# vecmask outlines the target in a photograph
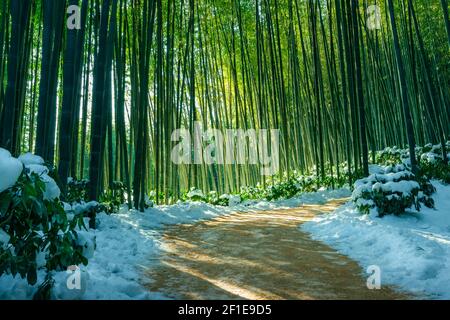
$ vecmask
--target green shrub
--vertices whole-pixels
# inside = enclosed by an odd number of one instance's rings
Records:
[[[419,211],[421,207],[421,203],[430,208],[434,208],[434,202],[431,195],[436,191],[427,178],[421,176],[417,177],[402,165],[397,165],[380,168],[380,173],[373,174],[368,177],[356,181],[352,199],[360,212],[367,214],[375,211],[381,216],[392,214],[398,215],[404,213],[407,209],[414,208]]]
[[[428,154],[427,157],[422,157],[420,164],[420,175],[428,178],[435,179],[442,181],[443,183],[450,184],[450,162],[445,163],[442,159],[442,157],[434,158],[430,157],[430,154]],[[436,159],[433,161],[429,161],[429,159]]]
[[[393,147],[388,147],[383,150],[376,152],[375,161],[376,159],[376,164],[385,165],[394,165],[398,164],[402,162],[402,159],[404,159],[406,154],[405,150],[399,148],[395,146]]]
[[[125,201],[125,196],[126,188],[122,182],[114,181],[112,187],[112,188],[104,192],[100,197],[100,203],[102,207],[103,211],[109,214],[117,212],[120,208],[120,207]]]
[[[69,203],[75,203],[75,202],[79,203],[86,202],[89,200],[88,195],[88,190],[89,180],[85,179],[79,180],[73,178],[69,178],[68,180],[66,193],[65,198],[64,200]]]
[[[265,197],[268,201],[281,199],[282,198],[291,198],[298,194],[301,190],[301,186],[296,179],[289,179],[289,180],[268,186],[265,191]]]
[[[157,197],[156,191],[153,190],[149,193],[146,205],[146,207],[152,207],[154,203],[159,203],[159,202],[164,200],[166,197],[165,193],[161,191],[159,193]],[[174,196],[172,194],[168,194],[168,197]]]
[[[259,199],[264,198],[264,194],[263,193],[264,191],[262,187],[261,187],[258,183],[256,187],[248,186],[250,187],[241,187],[240,194],[239,192],[242,201],[249,200]]]
[[[44,196],[46,184],[37,173],[28,173],[25,169],[15,185],[0,194],[0,234],[2,234],[0,246],[0,276],[5,273],[26,278],[29,284],[34,285],[38,281],[37,272],[40,267],[45,268],[49,278],[52,270],[60,271],[71,265],[87,264],[88,260],[83,253],[84,247],[79,242],[79,236],[76,229],[85,228],[82,214],[74,215],[70,221],[59,199],[46,200]],[[47,295],[41,291],[49,289],[46,284],[51,283],[48,279],[40,288],[38,295],[44,296]],[[45,259],[37,259],[39,255]],[[44,265],[38,265],[39,260]]]
[[[181,196],[181,199],[184,201],[194,201],[207,202],[208,199],[201,190],[194,187],[192,187],[189,192],[185,193]]]
[[[224,206],[228,206],[229,204],[229,197],[228,197],[224,195],[219,196],[217,192],[215,191],[210,191],[208,194],[208,195],[205,202],[215,205]]]

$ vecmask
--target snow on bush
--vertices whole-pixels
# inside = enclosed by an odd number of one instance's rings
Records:
[[[0,148],[0,192],[12,187],[15,184],[22,172],[24,167],[26,168],[27,174],[36,173],[44,181],[46,186],[44,196],[49,201],[60,197],[60,190],[56,183],[49,175],[49,169],[44,166],[44,161],[41,157],[28,153],[22,155],[17,159],[11,156],[11,154],[7,150]]]
[[[16,182],[21,174],[23,170],[23,164],[17,159],[11,156],[11,154],[7,150],[0,148],[0,193],[13,186]]]
[[[404,213],[406,209],[414,208],[419,211],[420,209],[420,203],[424,203],[428,207],[432,208],[434,204],[431,196],[434,191],[433,187],[429,182],[424,179],[419,179],[403,165],[394,165],[390,166],[382,167],[371,166],[371,171],[376,172],[367,177],[356,181],[354,187],[352,198],[360,212],[368,214],[376,213],[380,216],[391,214],[398,215]]]
[[[434,145],[430,143],[422,147],[418,146],[415,149],[416,155],[419,160],[423,163],[436,164],[443,161],[443,154],[447,154],[447,158],[450,162],[450,141],[448,141],[445,146],[445,150],[442,151],[441,144]],[[409,148],[400,148],[395,146],[393,147],[388,147],[376,153],[376,163],[380,165],[395,165],[401,163],[409,165]]]
[[[441,149],[441,144],[434,145],[430,144],[425,145],[424,147],[419,149],[420,150],[419,154],[420,158],[420,160],[430,163],[434,164],[442,161],[443,160],[443,150],[446,155],[447,155],[447,159],[450,160],[450,141],[446,143],[445,150]]]
[[[386,165],[395,165],[402,162],[409,157],[409,150],[407,149],[403,149],[399,148],[396,146],[392,147],[388,147],[376,153],[376,162],[377,164]]]
[[[19,160],[25,165],[44,165],[45,163],[42,157],[35,155],[34,155],[31,153],[26,153],[21,155],[20,155],[18,159]]]
[[[30,164],[25,166],[27,170],[31,173],[36,173],[41,179],[45,184],[44,199],[46,200],[50,200],[59,199],[61,193],[59,188],[54,179],[49,176],[49,169],[43,165],[35,164]]]
[[[450,184],[450,142],[447,142],[445,152],[447,156],[447,163],[443,158],[443,151],[440,144],[438,145],[433,145],[429,144],[422,148],[420,148],[420,153],[418,153],[420,158],[420,168],[421,174],[430,178],[438,179],[445,183]]]
[[[0,148],[0,172],[1,176],[0,203],[0,277],[4,274],[26,278],[29,285],[34,286],[38,281],[38,273],[45,272],[44,280],[35,294],[38,298],[47,298],[53,283],[52,276],[53,271],[66,270],[67,266],[82,264],[87,265],[87,256],[92,256],[94,239],[87,234],[76,232],[85,226],[82,214],[75,214],[70,217],[66,214],[62,203],[59,199],[60,191],[54,180],[50,177],[48,168],[43,165],[44,162],[42,158],[29,154],[22,155],[19,159],[13,158],[8,151]]]
[[[202,191],[203,190],[197,189],[194,187],[192,187],[188,193],[186,195],[185,199],[191,201],[206,201],[206,198]]]

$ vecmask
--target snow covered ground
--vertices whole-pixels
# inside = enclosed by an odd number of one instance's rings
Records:
[[[313,193],[306,193],[292,199],[272,201],[245,201],[228,207],[216,206],[199,202],[181,202],[174,205],[149,208],[143,213],[122,207],[119,213],[111,215],[98,214],[98,229],[78,232],[93,256],[86,267],[82,266],[79,270],[53,272],[54,283],[53,299],[166,299],[160,292],[149,292],[145,287],[143,272],[157,260],[161,245],[161,235],[165,225],[190,223],[240,211],[254,212],[297,207],[303,204],[323,204],[330,200],[351,197],[349,189],[323,190]],[[377,218],[375,214],[361,215],[352,203],[339,208],[335,213],[320,217],[311,222],[303,224],[301,228],[311,233],[313,238],[323,241],[357,261],[365,268],[371,265],[380,266],[382,273],[382,283],[397,285],[422,297],[441,299],[450,299],[450,187],[433,181],[437,191],[434,197],[437,210],[423,208],[421,212],[412,212],[406,215]],[[59,198],[60,192],[54,180],[50,178],[41,158],[28,154],[23,155],[17,159],[4,149],[0,149],[0,193],[15,184],[24,166],[31,171],[41,175],[46,185],[45,198],[50,199]],[[26,280],[4,274],[0,279],[0,299],[31,299],[38,286],[29,286]],[[81,279],[81,290],[68,288],[67,280],[78,271]],[[0,230],[0,246],[8,241],[8,235]],[[42,269],[38,274],[38,285],[44,280],[45,273]],[[96,249],[93,251],[92,235],[95,236]],[[77,210],[81,208],[65,208],[70,216],[70,210]]]
[[[381,283],[394,285],[417,294],[419,298],[440,299],[450,299],[450,186],[446,186],[436,181],[432,182],[438,191],[432,196],[435,200],[436,210],[423,207],[420,213],[414,212],[400,216],[386,216],[378,219],[375,214],[369,215],[360,215],[352,203],[345,205],[332,214],[321,216],[301,226],[302,230],[309,232],[313,238],[324,242],[346,255],[359,262],[364,269],[373,264],[381,268]]]
[[[140,277],[146,268],[150,268],[157,257],[161,244],[161,233],[164,225],[187,223],[208,219],[238,211],[255,211],[279,209],[294,207],[304,204],[323,203],[333,199],[351,196],[349,189],[339,190],[323,190],[315,193],[303,194],[296,198],[286,200],[270,201],[249,201],[230,207],[215,206],[198,202],[188,202],[167,206],[158,206],[148,209],[143,213],[123,207],[118,214],[109,215],[103,214],[98,215],[98,229],[88,231],[96,236],[96,249],[93,256],[89,261],[88,266],[80,268],[81,282],[81,290],[69,290],[67,286],[67,280],[74,273],[65,271],[54,273],[55,282],[53,298],[60,299],[165,299],[165,296],[157,292],[150,292],[145,288],[144,277]],[[25,280],[18,277],[14,278],[9,275],[2,275],[0,279],[0,299],[31,299],[38,286],[29,286]],[[38,284],[44,280],[44,272],[40,271]]]

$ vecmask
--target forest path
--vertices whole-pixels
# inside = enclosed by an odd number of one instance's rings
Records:
[[[336,200],[323,205],[305,205],[294,209],[266,211],[255,213],[238,213],[224,216],[208,221],[204,221],[191,225],[177,225],[167,227],[163,236],[163,251],[156,266],[149,268],[146,272],[151,282],[147,287],[152,291],[158,291],[173,299],[399,299],[407,297],[390,287],[384,286],[379,290],[369,290],[366,286],[367,276],[358,264],[324,244],[314,240],[298,228],[299,224],[312,219],[315,215],[331,212],[346,201]]]

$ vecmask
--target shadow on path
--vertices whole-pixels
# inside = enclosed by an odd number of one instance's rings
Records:
[[[380,290],[369,290],[366,286],[366,275],[357,263],[322,243],[311,239],[309,235],[299,230],[298,225],[311,219],[316,215],[331,212],[346,201],[336,200],[323,205],[305,205],[298,208],[250,213],[237,213],[190,225],[176,225],[167,228],[163,237],[163,250],[158,265],[145,271],[151,282],[146,286],[152,291],[159,291],[174,299],[360,299],[400,299],[408,297],[389,287],[384,287]]]

